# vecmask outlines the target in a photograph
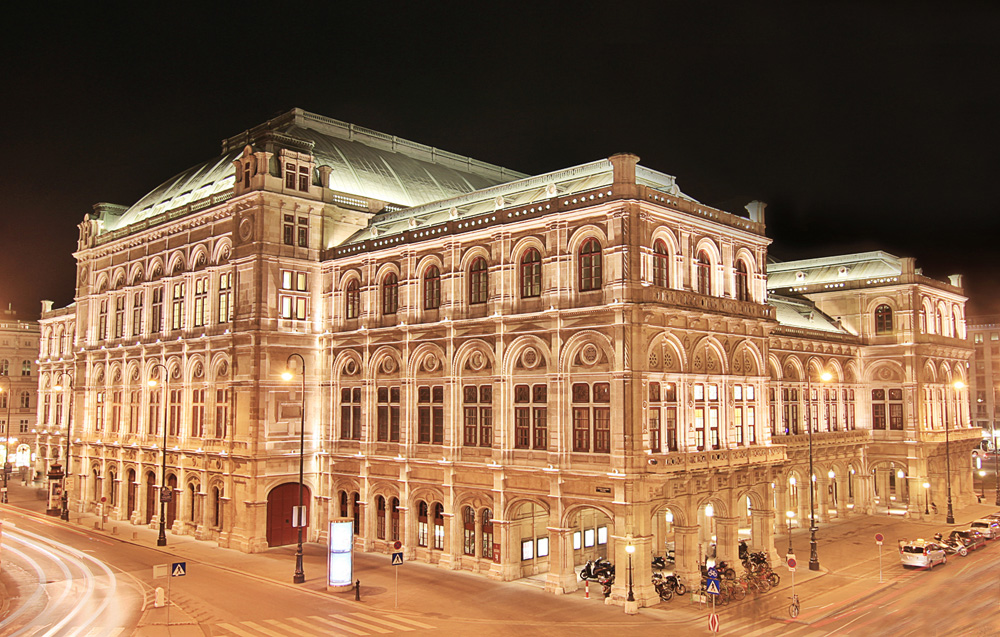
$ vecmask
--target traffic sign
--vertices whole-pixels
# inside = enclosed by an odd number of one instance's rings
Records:
[[[789,558],[787,561],[788,570],[791,572],[794,572],[796,567],[797,561],[793,558]]]
[[[403,552],[392,552],[392,558],[391,562],[393,566],[399,566],[403,564]]]
[[[160,565],[153,565],[153,578],[156,579],[168,577],[170,573],[170,565],[166,564]]]
[[[171,576],[174,577],[186,576],[186,562],[172,563]]]
[[[707,577],[710,578],[714,578],[718,579],[719,578],[719,574],[717,569],[713,566],[714,567],[709,567],[707,570]]]
[[[160,499],[159,497],[161,503],[171,503],[173,495],[172,491],[168,490],[163,490],[160,494]]]
[[[398,540],[393,543],[393,548],[398,551],[402,548],[402,542]]]
[[[875,534],[875,538],[877,545],[881,546],[883,542],[884,538],[883,534],[879,533]]]
[[[720,582],[718,578],[714,578],[708,577],[706,585],[706,593],[713,595],[719,595],[721,591],[720,590]]]
[[[717,613],[711,613],[709,619],[709,627],[711,632],[719,632],[720,628],[720,622],[719,617]]]

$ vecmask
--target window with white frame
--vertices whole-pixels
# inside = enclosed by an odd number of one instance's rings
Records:
[[[206,325],[208,316],[208,295],[209,277],[197,277],[194,283],[194,315],[193,319],[194,323],[194,327],[201,327]]]
[[[232,302],[233,276],[233,272],[225,272],[220,274],[219,279],[218,302],[218,323],[227,323],[232,320],[233,306]]]
[[[185,292],[185,282],[175,282],[172,287],[171,322],[171,329],[174,330],[182,329],[184,316]]]

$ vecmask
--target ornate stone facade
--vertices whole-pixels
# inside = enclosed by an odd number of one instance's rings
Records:
[[[88,509],[107,496],[113,518],[156,524],[164,448],[167,487],[177,495],[167,514],[172,529],[250,552],[291,541],[288,513],[297,500],[299,462],[303,462],[312,541],[324,541],[326,519],[354,517],[359,550],[380,551],[401,540],[410,558],[508,580],[546,572],[547,589],[563,593],[579,586],[574,567],[599,554],[624,564],[628,541],[645,557],[673,550],[681,576],[695,582],[701,561],[715,543],[719,559],[735,559],[738,536],[775,556],[774,537],[784,529],[785,508],[796,506],[807,519],[792,479],[804,479],[804,411],[812,405],[819,518],[875,508],[878,469],[903,462],[910,481],[928,475],[940,489],[939,446],[945,379],[955,376],[968,351],[958,336],[916,330],[912,298],[946,299],[962,313],[961,289],[902,271],[899,281],[831,292],[806,287],[769,298],[763,204],[752,203],[748,218],[705,206],[681,193],[673,177],[644,168],[629,154],[532,177],[295,110],[223,143],[223,156],[194,168],[129,208],[100,203],[81,225],[76,305],[42,317],[42,398],[63,370],[74,376],[72,506]],[[886,295],[901,325],[888,336],[867,329],[871,306]],[[42,422],[43,451],[56,459],[66,423]],[[655,601],[646,557],[636,560],[637,599]],[[904,496],[894,479],[878,489],[883,503]],[[71,334],[72,348],[52,350],[56,333]],[[971,491],[955,472],[956,499],[968,500]],[[951,436],[954,455],[965,445],[964,427]],[[873,387],[891,393],[873,408]],[[898,455],[915,442],[921,457]],[[835,373],[831,385],[819,379],[821,369]]]

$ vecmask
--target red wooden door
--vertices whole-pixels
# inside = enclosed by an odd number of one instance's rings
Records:
[[[268,494],[267,525],[267,543],[272,547],[298,543],[298,529],[292,526],[292,507],[299,505],[299,483],[286,483],[275,488]],[[311,495],[308,487],[303,487],[303,504],[309,507]]]

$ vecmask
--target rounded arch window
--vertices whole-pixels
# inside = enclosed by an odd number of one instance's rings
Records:
[[[711,294],[711,261],[705,251],[700,251],[696,261],[696,275],[697,287],[696,291],[706,295]]]
[[[876,307],[874,316],[875,318],[875,331],[876,335],[889,334],[893,333],[893,313],[891,307],[886,304],[882,304]]]
[[[751,299],[749,284],[749,278],[746,263],[742,260],[738,260],[736,265],[735,274],[735,295],[737,300],[742,301],[750,301]]]
[[[580,287],[581,291],[588,291],[600,289],[602,285],[602,251],[601,246],[596,238],[590,238],[584,242],[579,251],[579,271]]]
[[[538,249],[531,248],[526,251],[521,259],[520,268],[520,272],[521,294],[522,298],[532,298],[539,297],[541,292],[541,258]]]
[[[398,279],[395,273],[390,273],[385,279],[383,283],[382,296],[382,311],[383,315],[393,315],[397,313],[398,307]]]
[[[669,256],[665,242],[662,240],[656,240],[654,244],[653,273],[653,284],[662,287],[668,287],[669,277]]]
[[[346,289],[345,304],[345,313],[347,319],[355,319],[359,317],[360,303],[360,287],[357,279],[352,279],[348,284]]]
[[[469,304],[481,304],[486,303],[488,296],[488,265],[485,258],[479,257],[474,259],[469,269]]]
[[[440,271],[437,266],[432,266],[424,273],[424,309],[429,310],[434,310],[439,308],[441,304],[441,278]]]

